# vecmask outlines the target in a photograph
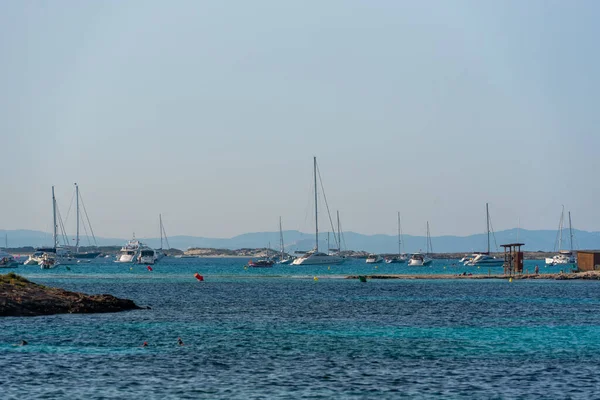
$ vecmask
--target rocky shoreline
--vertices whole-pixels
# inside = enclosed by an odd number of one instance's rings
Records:
[[[510,276],[502,274],[486,275],[482,274],[474,275],[464,275],[460,274],[456,275],[444,274],[391,274],[362,275],[368,279],[393,279],[408,280],[433,279],[437,280],[460,279],[481,280],[486,279],[501,279],[526,280],[530,279],[545,280],[600,280],[600,271],[590,271],[588,272],[560,273],[548,274],[519,274]],[[345,279],[360,279],[361,275],[348,275]]]
[[[142,309],[131,300],[118,298],[108,294],[94,295],[88,295],[81,293],[67,291],[59,288],[52,288],[37,284],[13,273],[0,276],[0,316],[33,316],[72,313],[107,313],[138,309]]]

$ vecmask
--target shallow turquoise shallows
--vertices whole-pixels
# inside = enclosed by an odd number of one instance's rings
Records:
[[[37,283],[90,293],[108,293],[150,306],[151,310],[89,315],[62,315],[27,318],[0,318],[0,398],[138,399],[217,398],[229,399],[280,398],[458,398],[600,398],[600,282],[584,281],[433,280],[370,280],[366,283],[341,278],[348,274],[423,273],[437,274],[488,273],[488,269],[459,266],[452,260],[436,260],[432,267],[412,267],[396,264],[367,265],[357,260],[338,266],[277,266],[267,269],[244,269],[242,259],[164,259],[150,271],[145,267],[99,261],[94,263],[43,271],[34,266],[14,269]],[[545,268],[542,261],[527,261],[525,267],[531,271],[538,265],[542,273],[560,271],[560,267]],[[204,276],[204,283],[194,279],[195,272]],[[15,346],[22,338],[30,343],[26,346]],[[491,268],[491,273],[501,273],[501,268]],[[186,345],[176,345],[179,336]]]

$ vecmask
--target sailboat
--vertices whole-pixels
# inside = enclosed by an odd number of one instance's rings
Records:
[[[426,247],[427,245],[426,255],[419,252],[412,255],[408,262],[408,266],[426,266],[431,264],[433,260],[430,255],[430,252],[432,252],[431,238],[430,235],[429,222],[427,221],[427,239]]]
[[[37,250],[42,252],[38,262],[42,269],[46,269],[53,268],[59,265],[73,265],[77,263],[76,259],[71,254],[70,250],[59,246],[57,230],[58,229],[57,218],[57,205],[54,190],[54,186],[52,186],[53,221],[53,248],[39,249]],[[61,226],[62,228],[62,221]]]
[[[168,249],[170,249],[170,247],[162,219],[162,214],[159,214],[159,220],[160,242],[160,247],[156,252],[156,261],[158,261],[164,257],[166,256],[166,253],[163,249],[163,241],[166,242],[167,248]]]
[[[464,265],[473,266],[478,266],[499,267],[504,265],[504,259],[494,257],[490,255],[490,224],[489,207],[487,202],[486,205],[486,214],[487,236],[487,252],[481,252],[473,253],[472,258],[464,263]]]
[[[77,183],[74,184],[76,193],[76,235],[75,252],[73,256],[78,259],[94,259],[100,255],[100,251],[84,252],[80,252],[80,198],[79,187]],[[97,248],[95,236],[88,218],[88,223],[94,242]],[[86,217],[87,217],[87,212],[85,212]],[[85,211],[85,205],[83,210]]]
[[[318,217],[318,203],[317,180],[317,162],[316,157],[313,158],[314,176],[315,208],[315,249],[305,253],[300,257],[295,259],[292,263],[292,265],[324,265],[341,264],[346,260],[342,257],[337,255],[330,255],[325,253],[319,252]]]
[[[387,257],[385,258],[385,262],[389,264],[392,263],[403,263],[407,262],[407,258],[406,254],[402,254],[401,247],[402,246],[401,231],[400,212],[398,212],[398,255],[396,256]]]
[[[279,259],[276,264],[288,264],[292,262],[294,260],[290,256],[285,253],[285,248],[283,234],[281,217],[279,217],[279,221],[280,241],[280,254]]]
[[[572,229],[570,211],[568,214],[569,221],[570,243],[570,250],[562,250],[563,235],[564,217],[564,205],[563,205],[560,219],[559,223],[558,240],[558,254],[557,254],[551,258],[546,258],[545,261],[546,265],[571,264],[575,264],[575,259],[573,255],[573,236]]]

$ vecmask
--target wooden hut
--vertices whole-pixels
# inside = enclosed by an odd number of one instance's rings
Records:
[[[600,250],[577,250],[577,265],[579,271],[595,271],[600,270]]]

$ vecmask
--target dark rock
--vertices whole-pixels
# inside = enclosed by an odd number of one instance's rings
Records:
[[[94,295],[87,295],[82,293],[72,292],[57,288],[51,288],[31,282],[24,278],[13,273],[5,275],[0,275],[0,316],[31,316],[70,313],[105,313],[129,310],[140,309],[132,300],[118,298],[108,294]]]

